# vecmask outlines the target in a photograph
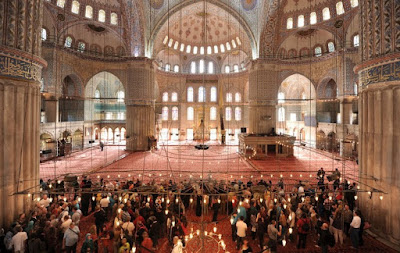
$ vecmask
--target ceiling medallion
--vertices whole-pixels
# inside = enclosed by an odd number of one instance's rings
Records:
[[[60,21],[65,21],[65,16],[64,15],[60,13],[60,14],[57,15],[57,19]]]
[[[149,0],[150,2],[150,6],[155,9],[160,9],[164,4],[164,0]]]
[[[341,28],[343,25],[343,20],[337,20],[334,25],[336,29],[337,28]]]
[[[256,6],[257,4],[257,0],[241,0],[242,6],[243,9],[247,11],[253,10]]]

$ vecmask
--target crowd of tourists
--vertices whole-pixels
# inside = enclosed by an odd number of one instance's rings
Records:
[[[33,209],[27,214],[21,213],[7,231],[1,230],[1,252],[77,252],[77,248],[82,252],[158,252],[161,248],[160,241],[167,242],[172,253],[182,253],[188,239],[195,233],[190,220],[191,216],[210,216],[211,221],[216,224],[223,221],[226,217],[230,218],[232,238],[239,252],[254,252],[249,242],[257,243],[262,252],[277,252],[278,246],[293,243],[299,248],[305,248],[307,243],[312,243],[321,248],[321,252],[328,252],[329,248],[337,244],[342,245],[346,236],[351,237],[352,247],[357,248],[363,244],[362,235],[365,221],[359,210],[355,208],[356,185],[340,179],[340,172],[336,170],[328,179],[324,170],[320,169],[316,175],[318,184],[313,184],[303,181],[284,181],[280,179],[274,184],[270,181],[261,180],[244,182],[237,180],[230,181],[204,180],[187,180],[177,183],[170,180],[158,184],[154,181],[145,184],[138,179],[112,181],[100,179],[92,182],[88,177],[83,177],[80,181],[60,180],[55,183],[41,181],[41,194],[35,201]],[[308,239],[310,234],[314,234],[315,241]],[[88,218],[81,222],[83,216],[94,216]]]

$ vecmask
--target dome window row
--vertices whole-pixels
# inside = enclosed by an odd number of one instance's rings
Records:
[[[336,15],[341,15],[345,13],[345,11],[344,6],[342,1],[340,1],[336,3]],[[331,15],[329,7],[327,7],[322,10],[322,20],[325,21],[330,19]],[[304,15],[299,15],[297,18],[297,27],[300,28],[305,26],[305,19]],[[316,24],[318,20],[316,12],[312,12],[310,13],[310,17],[309,24],[311,25]],[[286,24],[286,28],[289,29],[293,29],[294,27],[294,19],[290,16],[287,20]],[[350,4],[352,8],[354,8],[358,6],[358,0],[350,0]]]
[[[237,37],[234,39],[225,43],[221,43],[220,45],[206,46],[208,47],[200,46],[201,47],[196,46],[186,45],[183,43],[179,43],[178,41],[174,41],[174,39],[170,38],[166,35],[163,40],[163,44],[168,46],[169,48],[173,48],[174,50],[178,50],[182,52],[191,53],[195,55],[198,54],[205,55],[203,54],[208,54],[208,55],[212,54],[225,53],[226,51],[230,51],[237,48],[239,45],[240,47],[242,43],[239,37]]]
[[[75,0],[73,0],[71,6],[71,13],[79,15],[81,10],[81,5],[79,1]],[[88,5],[86,5],[84,15],[85,18],[92,19],[94,18],[94,11],[92,6]],[[100,22],[105,23],[106,21],[106,14],[105,10],[101,9],[98,12],[97,20]],[[113,25],[118,25],[118,14],[114,12],[111,12],[110,17],[110,24]],[[66,0],[57,0],[57,6],[64,9],[66,5]],[[47,2],[51,2],[51,0],[46,0]]]

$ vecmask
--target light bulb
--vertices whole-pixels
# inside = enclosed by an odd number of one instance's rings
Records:
[[[204,202],[204,203],[205,205],[207,201],[206,200],[205,198],[203,202]]]
[[[260,198],[260,202],[262,203],[263,202],[263,198]]]
[[[116,225],[119,226],[120,224],[119,220],[118,222],[117,220]]]
[[[131,174],[128,174],[128,177],[131,177]]]
[[[95,196],[93,196],[92,199],[92,201],[95,201]]]
[[[49,200],[51,202],[53,202],[53,198],[50,197]]]
[[[329,196],[329,200],[331,201],[332,200],[332,196]]]
[[[147,202],[150,202],[150,197],[148,197],[147,200]]]
[[[302,177],[302,174],[300,174],[300,177]]]
[[[315,200],[318,201],[318,196],[315,196]]]
[[[289,196],[288,201],[289,202],[291,202],[291,198]]]
[[[189,238],[192,239],[193,238],[193,234],[191,233],[190,232]]]
[[[237,211],[238,215],[240,212],[240,208],[238,208]]]
[[[293,230],[293,228],[289,228],[289,234],[292,234]],[[289,217],[291,217],[290,215]]]
[[[371,191],[368,191],[368,194],[371,195],[372,194]]]
[[[310,178],[312,178],[312,174],[310,174]]]
[[[291,175],[290,173],[290,177],[293,177],[292,173]]]
[[[240,207],[243,203],[241,200],[239,203]]]
[[[358,196],[354,196],[354,199],[357,200],[358,198]]]
[[[67,200],[67,198],[65,196],[63,200],[64,200],[65,203]]]
[[[196,233],[198,235],[200,235],[200,230],[197,230]]]
[[[303,203],[305,199],[304,198],[303,196],[301,199]]]
[[[358,191],[360,188],[359,184],[357,187]]]
[[[40,201],[40,197],[39,196],[36,200],[39,202]]]
[[[261,178],[263,178],[263,175],[261,175]]]
[[[110,175],[107,175],[107,178],[110,178]]]
[[[136,248],[137,247],[133,246],[132,251],[132,253],[135,253],[136,252]]]
[[[232,198],[232,204],[236,203],[235,202],[234,198],[233,200]]]
[[[31,197],[31,194],[29,192],[27,196],[30,197]]]
[[[120,178],[120,174],[118,174],[118,178]]]
[[[187,242],[189,238],[188,236],[185,236],[185,241]]]
[[[117,212],[120,213],[121,213],[121,208],[118,208]]]
[[[57,183],[60,184],[61,182],[61,180],[58,180]]]
[[[219,205],[221,202],[221,200],[219,198],[218,201]]]
[[[381,201],[382,199],[383,201],[383,195],[382,195],[379,197]]]
[[[166,203],[169,204],[170,202],[170,200],[168,198]]]
[[[52,188],[52,184],[50,184],[49,186],[50,190]]]
[[[287,205],[285,204],[284,203],[283,208],[286,209]]]
[[[97,178],[100,178],[99,174],[98,176],[97,174]]]
[[[273,174],[271,174],[271,179],[273,176]]]
[[[281,179],[283,176],[281,173],[280,175]]]
[[[206,231],[204,231],[204,235],[207,236],[208,232]]]
[[[216,233],[217,229],[216,225],[213,229],[213,232]]]
[[[231,218],[230,221],[231,224],[235,223],[234,222],[234,218]]]
[[[160,172],[159,176],[161,177],[162,175]]]
[[[284,238],[282,241],[282,244],[285,248],[286,242],[286,240]]]
[[[171,221],[173,222],[171,224],[173,228],[175,225],[175,221]]]
[[[193,198],[190,198],[190,203],[193,203]]]
[[[77,201],[78,199],[78,202],[81,202],[81,197],[78,197]]]
[[[178,197],[177,199],[176,197],[175,202],[178,203],[179,201]]]
[[[165,210],[165,214],[168,215],[168,210]]]
[[[42,192],[42,188],[40,188],[40,192]]]
[[[120,203],[122,201],[122,197],[120,195],[119,199]]]
[[[219,234],[218,237],[220,241],[222,238],[222,234]]]
[[[127,198],[124,198],[124,203],[127,203]]]

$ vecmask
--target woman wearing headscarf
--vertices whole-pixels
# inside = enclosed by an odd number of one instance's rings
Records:
[[[94,243],[93,241],[90,233],[87,233],[85,239],[84,243],[83,244],[81,249],[81,253],[93,253],[94,251]]]

